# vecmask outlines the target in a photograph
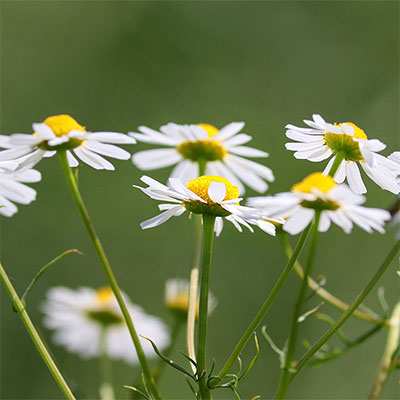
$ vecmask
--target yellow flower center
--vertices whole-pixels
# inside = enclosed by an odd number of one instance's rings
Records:
[[[114,298],[113,290],[109,287],[102,287],[96,290],[96,300],[99,305],[104,306],[109,306],[112,302]]]
[[[313,189],[317,189],[322,192],[326,194],[333,188],[337,186],[337,184],[331,176],[326,176],[319,172],[317,172],[309,175],[302,181],[296,184],[292,188],[292,192],[298,192],[310,194],[313,193]],[[339,204],[334,201],[327,198],[317,198],[314,200],[303,200],[301,203],[302,207],[309,208],[320,211],[329,210],[333,211],[339,209]]]
[[[216,135],[219,131],[216,127],[210,124],[204,123],[200,123],[196,125],[202,128],[207,132],[208,136],[208,137],[212,137]]]
[[[212,204],[214,203],[208,195],[208,191],[209,187],[212,182],[222,182],[225,184],[226,192],[225,198],[222,200],[230,200],[235,199],[239,197],[239,191],[238,187],[233,185],[226,179],[222,177],[205,175],[195,179],[191,179],[187,184],[186,187],[190,190],[196,194],[208,203]]]
[[[80,125],[75,119],[68,115],[64,114],[59,115],[51,116],[45,119],[44,123],[50,127],[56,136],[60,137],[61,136],[68,135],[69,132],[73,130],[85,131],[85,127]]]
[[[319,172],[317,172],[309,175],[302,181],[294,185],[291,190],[294,192],[312,193],[312,189],[317,189],[324,193],[328,193],[333,187],[337,186],[337,184],[331,176],[326,176]]]
[[[184,142],[177,146],[178,153],[181,153],[184,158],[191,160],[195,162],[207,162],[212,161],[223,160],[227,152],[226,148],[219,144],[218,140],[199,140],[195,141],[188,141]],[[211,138],[217,134],[219,130],[215,127],[213,125],[201,123],[196,125],[202,128],[207,132],[208,138]]]
[[[368,140],[367,136],[363,130],[353,123],[349,122],[334,124],[340,127],[344,124],[352,126],[354,129],[354,137],[346,134],[337,134],[329,132],[325,132],[324,137],[326,143],[333,153],[341,153],[344,155],[344,159],[348,161],[360,161],[364,159],[360,151],[358,142],[354,141],[353,138]]]

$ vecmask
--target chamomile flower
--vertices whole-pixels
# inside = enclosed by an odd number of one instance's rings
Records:
[[[32,169],[16,170],[18,163],[14,162],[4,161],[0,163],[0,214],[9,217],[15,214],[18,210],[13,202],[23,204],[29,204],[36,199],[36,191],[23,183],[29,183],[38,182],[41,180],[41,176],[40,172]]]
[[[132,157],[133,163],[141,170],[151,170],[176,165],[171,174],[170,178],[179,178],[183,183],[199,176],[199,163],[206,164],[205,175],[211,175],[222,176],[238,187],[241,194],[245,191],[243,183],[260,193],[266,192],[268,185],[266,181],[272,182],[274,178],[272,169],[243,157],[258,158],[267,158],[269,153],[242,145],[253,139],[248,134],[240,133],[244,126],[244,122],[233,122],[220,129],[208,124],[186,125],[181,125],[170,123],[161,127],[159,132],[144,126],[139,127],[139,133],[129,133],[132,137],[142,142],[164,146],[165,148],[136,152]]]
[[[21,166],[32,166],[39,162],[43,157],[50,157],[56,154],[57,150],[66,150],[68,160],[70,167],[75,167],[79,165],[77,158],[92,167],[98,170],[104,169],[109,170],[114,170],[114,166],[109,161],[101,156],[105,156],[117,159],[126,160],[130,158],[130,153],[119,147],[113,144],[132,144],[137,141],[125,134],[112,132],[89,132],[74,119],[68,115],[55,115],[45,119],[43,123],[33,123],[33,134],[21,134],[17,133],[9,136],[0,135],[0,147],[7,149],[0,152],[0,160],[13,160],[19,162]]]
[[[105,352],[111,359],[121,359],[131,364],[138,364],[138,359],[129,332],[112,291],[109,287],[104,287],[97,290],[87,287],[82,287],[75,290],[64,287],[54,287],[48,291],[46,301],[42,304],[42,309],[45,314],[44,325],[48,328],[55,331],[53,338],[55,343],[64,347],[70,352],[75,353],[85,359],[98,357]],[[160,349],[166,348],[170,342],[168,328],[159,318],[146,314],[140,306],[131,303],[128,297],[124,293],[124,298],[129,312],[133,318],[138,334],[149,338],[155,342]],[[151,357],[156,356],[151,345],[147,340],[140,338],[146,356]]]
[[[140,224],[143,229],[155,227],[167,221],[173,216],[180,216],[186,211],[197,214],[211,214],[216,216],[215,229],[216,234],[218,237],[223,228],[223,219],[230,221],[239,231],[243,231],[241,225],[246,227],[253,232],[251,225],[256,225],[270,235],[275,235],[275,227],[272,223],[265,220],[262,212],[253,208],[239,205],[241,198],[239,198],[239,189],[224,178],[216,176],[202,176],[198,178],[190,180],[185,186],[179,178],[170,178],[168,182],[169,186],[166,186],[147,176],[142,176],[141,180],[149,186],[145,188],[133,185],[153,199],[164,201],[165,203],[159,205],[159,209],[164,212]]]
[[[324,174],[328,174],[334,162],[336,157],[344,157],[334,177],[336,182],[341,183],[346,179],[352,191],[358,194],[366,193],[366,188],[363,182],[358,165],[362,167],[367,176],[382,188],[396,194],[400,192],[400,186],[395,177],[400,173],[400,165],[377,153],[386,148],[385,144],[376,139],[369,139],[362,129],[350,122],[335,124],[327,123],[320,115],[314,114],[313,121],[303,120],[310,128],[302,128],[287,124],[286,136],[297,143],[286,143],[286,149],[295,151],[294,156],[299,159],[306,159],[315,163],[332,157],[324,170]]]
[[[189,284],[188,280],[175,278],[176,279],[168,279],[166,283],[165,292],[165,303],[167,308],[173,313],[182,319],[186,319],[187,317],[189,305]],[[217,305],[217,301],[214,295],[210,291],[208,301],[208,314],[210,315],[213,311]],[[197,296],[197,304],[196,311],[197,317],[199,310],[199,299]]]
[[[281,193],[275,196],[249,198],[248,204],[270,213],[273,217],[284,217],[286,221],[282,229],[294,236],[304,230],[314,218],[316,211],[320,211],[321,215],[318,230],[323,233],[328,230],[332,222],[341,227],[346,233],[350,233],[354,223],[371,234],[374,229],[381,233],[385,232],[383,226],[390,218],[390,213],[385,210],[364,207],[360,205],[365,202],[365,197],[352,192],[346,184],[337,184],[331,176],[327,176],[318,172],[310,175],[301,182],[294,185],[290,192]]]

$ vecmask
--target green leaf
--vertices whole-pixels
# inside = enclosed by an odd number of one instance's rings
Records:
[[[150,398],[144,393],[138,389],[132,386],[124,385],[123,387],[130,390],[134,391],[134,392],[139,394],[143,396],[146,400],[150,400]]]

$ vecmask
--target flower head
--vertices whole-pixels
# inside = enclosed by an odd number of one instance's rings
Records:
[[[206,165],[205,174],[221,176],[232,182],[243,195],[244,191],[243,183],[260,193],[265,192],[268,187],[267,181],[273,181],[274,177],[271,169],[243,157],[266,158],[268,153],[242,145],[252,140],[251,136],[240,132],[244,126],[243,122],[237,123],[233,122],[219,130],[210,124],[182,125],[171,123],[161,127],[159,132],[143,126],[139,127],[139,133],[131,133],[130,135],[139,141],[168,147],[160,149],[141,151],[133,155],[132,160],[137,167],[143,170],[152,170],[177,164],[171,174],[171,178],[178,178],[183,182],[199,177],[199,164]]]
[[[36,191],[23,183],[29,183],[38,182],[41,180],[41,176],[40,172],[32,169],[28,169],[16,170],[18,163],[8,161],[0,162],[0,214],[9,217],[15,214],[18,210],[13,202],[24,204],[28,204],[36,199]]]
[[[139,363],[133,346],[129,332],[114,296],[110,288],[106,287],[95,290],[86,286],[75,290],[64,287],[54,287],[48,291],[46,301],[42,304],[42,309],[45,314],[44,323],[47,328],[55,331],[53,338],[55,343],[63,346],[69,351],[77,354],[86,359],[100,356],[104,350],[111,359],[122,359],[129,363],[134,364]],[[132,304],[125,294],[124,297],[129,313],[133,316],[138,333],[152,339],[160,349],[165,348],[169,343],[169,336],[168,329],[159,318],[146,314],[139,306]],[[147,340],[141,339],[144,352],[149,357],[154,357],[155,353]]]
[[[166,283],[165,292],[165,303],[167,308],[176,315],[182,319],[186,319],[187,317],[189,305],[189,283],[187,280],[175,278],[176,279],[168,279]],[[208,313],[211,314],[217,305],[217,301],[213,294],[210,291],[208,302]],[[197,317],[199,310],[199,299],[197,295],[197,302],[196,311]]]
[[[0,160],[13,160],[19,163],[21,167],[26,166],[32,166],[39,162],[43,157],[51,157],[58,151],[62,150],[66,151],[70,167],[75,167],[79,164],[76,157],[93,168],[98,169],[114,170],[114,166],[102,156],[125,160],[130,158],[130,153],[113,144],[131,144],[136,143],[134,139],[122,133],[108,132],[87,132],[85,128],[69,115],[62,114],[49,117],[45,119],[43,123],[33,123],[34,134],[13,134],[9,136],[4,135],[0,136],[0,147],[7,149],[0,152]]]
[[[324,170],[324,174],[328,174],[334,162],[336,157],[344,157],[334,177],[336,182],[341,183],[346,179],[351,189],[358,194],[367,192],[358,167],[359,163],[367,175],[377,184],[384,189],[396,193],[400,193],[400,184],[396,181],[396,177],[400,172],[400,165],[377,153],[385,149],[386,145],[377,139],[369,139],[364,131],[353,123],[349,122],[334,124],[328,123],[319,115],[314,114],[313,121],[303,120],[310,128],[302,128],[287,124],[286,136],[296,142],[286,143],[286,149],[295,151],[294,156],[299,159],[305,159],[316,162],[332,157]]]
[[[249,198],[248,205],[262,209],[274,217],[282,217],[287,220],[282,229],[293,235],[297,234],[305,229],[314,218],[316,211],[321,212],[321,216],[318,229],[323,233],[328,230],[332,222],[341,227],[346,233],[350,233],[353,223],[370,233],[374,230],[384,233],[383,225],[390,219],[390,213],[385,210],[364,207],[360,205],[365,202],[365,196],[354,194],[346,184],[337,184],[332,177],[324,175],[318,172],[312,174],[293,186],[291,192],[280,193],[274,196]]]
[[[181,215],[186,211],[198,214],[211,214],[216,216],[215,229],[217,236],[221,233],[223,226],[223,218],[229,221],[240,231],[242,231],[241,225],[246,226],[249,230],[253,232],[251,225],[256,225],[269,234],[275,235],[275,226],[270,222],[265,220],[265,213],[250,207],[242,206],[239,204],[242,199],[237,197],[239,193],[239,189],[225,179],[217,176],[203,176],[189,181],[186,186],[178,178],[169,178],[168,187],[147,176],[142,176],[141,180],[150,186],[146,188],[135,186],[141,190],[151,198],[167,202],[159,205],[159,209],[165,211],[159,215],[141,223],[142,229],[152,228],[165,222],[173,216],[177,216]],[[280,222],[280,219],[275,220]]]

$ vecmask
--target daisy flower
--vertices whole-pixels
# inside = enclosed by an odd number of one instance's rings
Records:
[[[53,338],[55,343],[64,347],[70,352],[75,353],[85,359],[99,357],[104,351],[111,359],[121,359],[131,364],[138,364],[138,359],[129,332],[112,291],[109,287],[104,287],[97,290],[87,287],[82,287],[75,290],[64,287],[54,287],[48,291],[46,301],[42,304],[42,309],[45,314],[44,325],[48,328],[55,331]],[[128,297],[124,293],[124,297],[129,312],[134,318],[136,328],[139,334],[152,339],[160,349],[167,347],[169,343],[169,335],[168,328],[159,318],[146,314],[141,307],[131,303]],[[155,354],[151,345],[148,341],[140,338],[143,349],[147,357],[154,357]]]
[[[362,179],[358,165],[361,165],[367,176],[382,188],[396,194],[400,192],[400,186],[395,177],[400,173],[400,165],[377,153],[386,148],[385,144],[376,139],[369,139],[362,129],[350,122],[335,124],[327,123],[320,115],[314,114],[313,121],[303,120],[310,128],[302,128],[291,125],[287,125],[286,137],[297,142],[286,143],[286,149],[295,151],[294,156],[299,159],[305,159],[316,162],[331,158],[323,173],[328,174],[337,156],[342,159],[334,178],[336,182],[341,183],[346,179],[351,189],[358,194],[366,193],[367,191]]]
[[[38,182],[41,180],[41,176],[40,172],[32,169],[16,170],[18,163],[4,161],[0,163],[0,214],[9,217],[15,214],[18,210],[13,202],[24,204],[28,204],[36,199],[36,191],[23,183],[29,183]]]
[[[385,221],[391,220],[389,211],[373,208],[368,208],[360,205],[365,202],[365,196],[354,194],[346,184],[338,185],[331,176],[317,172],[310,175],[301,182],[294,185],[290,192],[281,193],[275,196],[261,197],[255,197],[248,200],[249,205],[256,207],[268,212],[275,217],[283,217],[287,220],[282,229],[294,236],[304,230],[314,218],[316,210],[320,211],[321,215],[318,230],[323,233],[328,230],[332,222],[341,227],[346,233],[350,233],[354,223],[369,233],[375,230],[381,233],[385,232],[383,228]]]
[[[133,163],[141,170],[152,170],[169,166],[176,165],[171,174],[170,178],[179,178],[183,183],[199,176],[199,164],[205,165],[205,175],[223,176],[239,188],[240,194],[245,192],[243,183],[261,194],[268,189],[267,181],[272,182],[274,178],[272,169],[243,157],[258,158],[268,157],[268,153],[242,145],[252,140],[251,136],[240,132],[244,126],[244,122],[232,122],[219,130],[210,124],[182,125],[170,123],[161,127],[159,132],[144,126],[138,127],[139,133],[129,133],[132,137],[142,142],[164,146],[168,148],[140,151],[132,156]]]
[[[188,280],[175,278],[176,279],[168,279],[166,283],[165,292],[165,303],[167,308],[173,313],[182,319],[186,319],[187,317],[189,305],[189,284]],[[217,305],[217,301],[214,295],[209,291],[208,308],[208,314],[210,315],[213,311]],[[196,313],[198,318],[199,306],[199,298],[197,298],[197,302]]]
[[[0,147],[7,149],[0,152],[0,160],[14,160],[20,163],[21,166],[31,166],[36,164],[44,157],[50,157],[56,154],[57,150],[66,150],[68,160],[70,167],[75,167],[79,165],[77,158],[92,167],[98,170],[104,169],[109,170],[114,170],[114,166],[102,156],[111,157],[117,159],[125,160],[130,158],[130,153],[112,144],[132,144],[136,141],[127,135],[121,133],[109,132],[89,132],[74,119],[68,115],[55,115],[45,119],[43,123],[33,123],[33,134],[21,134],[17,133],[9,136],[0,135]]]
[[[145,188],[133,185],[153,199],[164,201],[165,203],[159,205],[159,209],[164,212],[140,224],[143,229],[153,228],[167,221],[173,216],[180,216],[186,211],[197,214],[211,214],[216,216],[215,227],[216,234],[218,237],[223,228],[223,219],[230,221],[239,231],[243,231],[241,225],[246,227],[253,233],[252,225],[256,225],[270,235],[275,235],[275,227],[272,223],[265,220],[262,212],[253,208],[239,205],[241,198],[239,198],[239,189],[224,178],[216,176],[203,176],[189,181],[186,186],[177,178],[170,178],[168,182],[169,186],[166,186],[147,176],[142,176],[141,180],[149,186]]]

